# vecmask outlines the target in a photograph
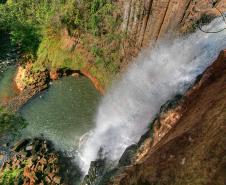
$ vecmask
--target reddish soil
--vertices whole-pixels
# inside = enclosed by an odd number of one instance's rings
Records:
[[[195,84],[185,95],[182,105],[181,117],[176,123],[160,141],[152,147],[149,145],[148,153],[135,164],[126,168],[119,176],[115,177],[110,184],[119,185],[151,185],[155,184],[162,185],[193,185],[226,185],[226,99],[226,50],[221,53],[219,57],[204,73],[200,81]]]

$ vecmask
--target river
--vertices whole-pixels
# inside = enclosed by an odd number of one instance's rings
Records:
[[[20,111],[22,115],[28,122],[28,126],[21,132],[24,137],[31,137],[42,136],[42,135],[53,142],[57,148],[66,152],[69,154],[74,153],[78,147],[80,137],[94,127],[93,122],[93,118],[98,102],[99,98],[99,94],[88,79],[84,77],[77,78],[71,77],[65,77],[57,81],[54,81],[48,90],[44,91],[28,102]]]

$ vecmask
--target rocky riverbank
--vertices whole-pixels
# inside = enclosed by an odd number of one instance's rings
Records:
[[[15,76],[14,82],[12,82],[17,91],[19,91],[18,95],[10,99],[2,105],[12,112],[16,112],[22,106],[30,99],[39,92],[47,88],[48,86],[49,79],[49,75],[47,70],[40,71],[36,71],[32,70],[32,66],[33,67],[31,63],[28,63],[24,66],[19,66],[17,70],[17,72]]]
[[[15,97],[11,98],[9,98],[1,104],[8,109],[10,111],[15,112],[17,111],[29,100],[40,92],[48,88],[51,83],[51,81],[54,81],[66,76],[73,76],[75,79],[81,76],[85,76],[92,82],[94,86],[100,94],[104,95],[104,90],[101,86],[96,78],[92,77],[88,70],[84,69],[80,71],[67,69],[61,69],[53,70],[49,71],[48,69],[44,68],[40,70],[35,69],[34,64],[29,62],[25,65],[18,65],[17,70],[13,83],[14,90],[17,92]]]
[[[78,169],[72,162],[70,158],[66,157],[61,153],[56,151],[50,142],[42,138],[37,138],[33,139],[25,139],[18,142],[12,147],[9,159],[4,161],[1,167],[0,172],[0,184],[4,185],[9,184],[15,184],[32,185],[37,184],[42,185],[46,184],[55,185],[59,184],[62,185],[72,185],[78,181],[81,175]],[[2,157],[2,160],[7,159],[6,157]]]

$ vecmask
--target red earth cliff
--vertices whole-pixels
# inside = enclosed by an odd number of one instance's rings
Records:
[[[179,184],[188,185],[225,185],[226,181],[226,120],[226,50],[221,52],[218,58],[204,73],[199,81],[186,93],[181,102],[175,109],[168,111],[165,116],[161,118],[158,124],[154,123],[154,135],[152,139],[146,139],[143,145],[137,153],[136,160],[131,166],[125,167],[119,175],[113,178],[109,184],[114,185],[151,185],[155,184],[162,185],[175,185]]]

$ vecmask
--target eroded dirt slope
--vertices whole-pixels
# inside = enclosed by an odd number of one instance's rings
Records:
[[[157,142],[151,142],[142,150],[147,153],[139,159],[132,166],[126,167],[120,175],[114,178],[110,184],[119,185],[150,185],[154,184],[163,185],[179,184],[188,185],[194,184],[195,185],[207,184],[212,185],[226,185],[226,50],[220,54],[218,59],[205,71],[200,81],[195,84],[185,95],[180,111],[180,117],[167,132],[163,128],[165,136]],[[156,134],[161,135],[161,130],[156,130],[154,140],[157,139]]]

